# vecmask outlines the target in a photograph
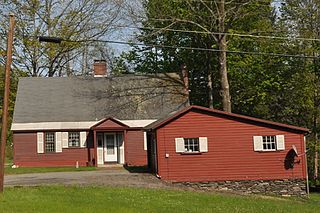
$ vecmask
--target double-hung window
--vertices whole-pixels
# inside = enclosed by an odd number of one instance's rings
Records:
[[[272,136],[262,136],[263,148],[264,151],[272,151],[276,150],[276,136],[274,135]]]
[[[46,132],[45,135],[45,151],[46,153],[50,153],[55,152],[55,133],[53,132]]]
[[[253,141],[254,151],[272,151],[285,150],[285,136],[283,135],[266,135],[262,136],[253,136]]]
[[[184,138],[184,144],[185,152],[197,152],[201,151],[199,149],[199,138]]]
[[[68,147],[80,147],[80,132],[69,132],[68,135]]]
[[[206,152],[208,152],[208,138],[206,137],[188,137],[182,138],[175,138],[176,152],[179,153],[195,153],[200,154]]]

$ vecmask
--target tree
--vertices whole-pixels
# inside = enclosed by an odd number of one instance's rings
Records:
[[[304,77],[310,79],[309,84],[311,88],[311,97],[312,95],[311,105],[312,107],[308,110],[311,112],[312,116],[308,125],[312,132],[311,142],[309,145],[309,149],[313,150],[314,155],[313,160],[313,175],[314,179],[318,179],[319,143],[319,137],[320,129],[319,125],[320,107],[320,93],[319,95],[320,81],[319,70],[320,66],[318,57],[320,52],[320,46],[319,42],[308,40],[294,42],[294,48],[297,49],[307,55],[316,57],[312,59],[306,59],[303,63],[303,70],[306,70],[308,75]],[[295,0],[291,0],[289,1],[283,1],[281,9],[282,21],[288,32],[288,36],[293,35],[297,37],[300,37],[312,39],[320,39],[320,1],[316,0],[301,1]]]
[[[25,73],[22,72],[17,70],[13,70],[12,72],[11,70],[10,83],[10,89],[9,104],[9,108],[8,127],[8,134],[6,148],[6,157],[8,158],[12,158],[12,134],[10,130],[13,114],[16,95],[17,90],[18,78],[21,77],[25,76]],[[3,99],[4,89],[4,76],[5,78],[4,70],[4,66],[0,66],[0,113],[2,114]],[[1,126],[0,129],[1,131]]]
[[[146,13],[143,23],[144,30],[138,39],[146,43],[160,44],[160,47],[152,48],[140,48],[140,52],[145,52],[141,55],[134,53],[128,56],[130,59],[135,58],[138,63],[141,58],[149,63],[142,63],[148,67],[155,67],[151,65],[157,64],[157,69],[160,64],[165,64],[170,65],[170,61],[176,61],[174,67],[177,67],[177,62],[182,60],[189,61],[191,55],[203,55],[197,58],[199,65],[203,68],[204,63],[206,65],[205,69],[206,73],[204,80],[207,82],[208,104],[211,108],[215,106],[215,97],[219,94],[222,98],[222,108],[226,111],[231,111],[231,101],[227,69],[227,32],[230,31],[249,14],[259,13],[258,9],[261,5],[270,6],[271,1],[264,0],[259,2],[247,0],[237,1],[200,1],[187,0],[185,1],[157,0],[144,1],[144,6]],[[217,58],[211,50],[201,54],[188,50],[178,49],[183,46],[199,47],[209,49],[216,49]],[[178,47],[169,50],[165,48],[161,48],[161,44],[174,46]],[[220,92],[215,92],[215,81],[220,82]],[[187,30],[192,31],[193,35],[183,32]],[[158,64],[159,60],[163,62]],[[151,59],[156,62],[155,64]],[[192,67],[193,65],[187,67]]]
[[[85,41],[89,45],[91,41],[98,39],[105,35],[113,30],[112,24],[119,20],[119,12],[121,8],[121,1],[111,0],[106,1],[102,0],[72,0],[68,1],[52,0],[46,0],[42,1],[36,0],[27,1],[15,0],[13,1],[3,1],[3,6],[1,9],[2,18],[8,11],[20,11],[16,14],[17,18],[17,37],[15,45],[17,54],[14,61],[16,66],[26,71],[30,76],[37,76],[46,75],[50,77],[56,75],[61,76],[66,74],[71,75],[74,71],[72,67],[78,68],[86,62],[79,60],[83,52],[87,51],[87,46],[80,42],[63,42],[59,44],[46,43],[40,44],[36,37],[43,35],[57,37],[61,37],[66,40],[75,41]]]

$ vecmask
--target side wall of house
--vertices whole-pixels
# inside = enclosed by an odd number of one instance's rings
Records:
[[[143,166],[147,165],[147,152],[144,148],[144,132],[141,130],[128,130],[126,135],[125,150],[125,158],[126,164],[134,166]]]
[[[181,117],[162,127],[157,130],[157,145],[158,173],[162,179],[180,182],[193,182],[214,181],[237,180],[261,180],[284,179],[304,179],[306,175],[303,135],[252,123],[246,123],[222,117],[210,115],[199,111],[190,111]],[[208,141],[208,152],[198,153],[176,153],[175,138],[196,138],[198,137],[207,137]],[[279,151],[268,151],[260,152],[254,151],[253,136],[267,136],[269,135],[284,135],[285,141],[285,150]],[[302,153],[300,157],[295,157],[295,161],[293,169],[287,169],[285,164],[288,153],[292,148],[292,144],[296,146],[298,153]]]
[[[44,167],[67,166],[76,166],[76,162],[78,162],[79,166],[84,166],[88,165],[89,159],[93,159],[94,153],[92,148],[63,148],[61,153],[37,153],[37,133],[35,132],[22,133],[14,132],[13,136],[14,152],[14,164],[18,166],[25,167]],[[89,142],[87,147],[91,147],[90,142]],[[88,141],[91,141],[89,138]]]

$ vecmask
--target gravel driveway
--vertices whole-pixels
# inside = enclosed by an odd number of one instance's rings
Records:
[[[125,169],[120,168],[112,169],[107,169],[92,171],[66,172],[35,173],[31,174],[9,175],[5,176],[4,183],[5,187],[20,186],[26,186],[49,185],[55,184],[72,185],[98,185],[121,186],[137,187],[156,188],[173,188],[172,184],[164,182],[160,180],[153,175],[148,173],[131,173]]]

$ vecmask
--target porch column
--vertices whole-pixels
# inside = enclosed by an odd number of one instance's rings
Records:
[[[95,158],[94,163],[96,165],[93,165],[97,167],[98,166],[97,161],[98,160],[97,157],[97,149],[96,134],[96,130],[94,130],[93,133],[94,139],[93,143],[94,153],[94,160]]]
[[[124,164],[127,164],[127,149],[128,151],[127,146],[127,130],[124,130],[123,140],[124,142]]]

